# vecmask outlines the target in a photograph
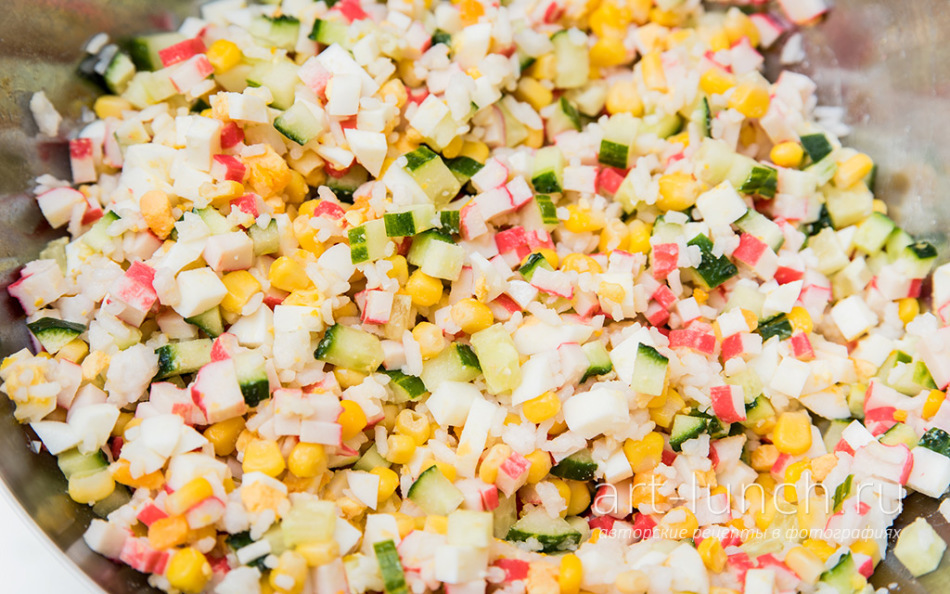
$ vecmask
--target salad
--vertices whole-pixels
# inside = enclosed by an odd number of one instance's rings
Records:
[[[764,50],[777,47],[788,64],[802,55],[797,25],[813,24],[828,10],[823,0],[781,0],[775,13],[765,4],[661,0],[389,2],[284,0],[281,4],[215,0],[174,31],[113,42],[102,33],[88,42],[80,71],[108,89],[69,138],[72,179],[38,178],[36,200],[50,226],[67,230],[7,288],[24,309],[36,347],[11,354],[0,366],[1,388],[67,477],[69,497],[97,512],[84,537],[90,549],[144,573],[159,590],[188,593],[482,594],[871,592],[868,579],[887,551],[888,531],[909,491],[941,499],[950,482],[950,265],[937,267],[937,249],[900,229],[873,193],[876,168],[870,156],[844,146],[840,109],[818,106],[813,81],[789,70],[770,82],[763,75]],[[915,577],[936,569],[947,545],[921,518],[902,531],[893,552]],[[30,105],[43,133],[57,135],[61,117],[39,93]]]

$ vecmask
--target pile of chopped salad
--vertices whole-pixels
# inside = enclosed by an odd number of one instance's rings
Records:
[[[793,26],[813,22],[828,9],[823,0],[784,0],[779,13],[689,0],[446,2],[287,0],[279,5],[216,0],[173,31],[113,43],[103,34],[89,41],[81,71],[109,89],[69,140],[72,179],[38,178],[37,204],[53,228],[66,228],[8,289],[23,307],[35,344],[2,361],[2,389],[67,477],[69,496],[98,513],[84,537],[91,549],[149,575],[149,583],[169,593],[283,593],[483,594],[871,592],[867,580],[887,550],[887,532],[909,490],[940,499],[950,484],[950,265],[937,267],[937,249],[900,229],[872,193],[876,167],[869,156],[841,145],[841,110],[818,106],[813,81],[792,71],[767,81],[761,52],[788,39],[782,58],[792,62],[802,47]],[[894,552],[914,576],[935,570],[947,545],[921,518],[902,532]],[[55,135],[61,119],[40,93],[30,103],[42,130]]]

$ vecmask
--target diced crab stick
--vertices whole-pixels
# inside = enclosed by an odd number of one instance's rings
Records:
[[[78,138],[69,141],[70,162],[73,181],[76,184],[89,183],[97,181],[97,175],[95,161],[93,140],[90,138]]]
[[[214,178],[220,180],[243,182],[248,169],[243,162],[236,156],[223,154],[218,154],[213,156],[213,160],[211,169],[211,173]]]
[[[162,62],[163,66],[168,67],[193,57],[199,54],[203,54],[208,50],[202,40],[198,38],[192,38],[180,42],[158,51],[158,55]]]
[[[746,414],[743,390],[741,386],[731,385],[723,385],[710,388],[710,395],[713,411],[720,420],[726,423],[739,422],[746,419]]]

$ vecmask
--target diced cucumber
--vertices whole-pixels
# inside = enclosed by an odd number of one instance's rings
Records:
[[[913,428],[906,424],[898,422],[884,433],[879,439],[882,444],[891,446],[901,444],[907,445],[908,448],[912,448],[918,444],[918,436]]]
[[[28,328],[48,353],[55,354],[67,344],[81,335],[87,328],[83,325],[54,318],[44,317],[27,324]]]
[[[950,434],[939,427],[932,427],[922,435],[917,445],[932,450],[945,456],[950,457]]]
[[[912,357],[900,350],[895,350],[888,356],[883,364],[879,368],[876,377],[877,377],[886,382],[891,370],[895,368],[897,364],[906,364],[912,362]]]
[[[702,181],[711,186],[715,186],[725,180],[737,156],[734,150],[732,150],[726,142],[717,139],[705,138],[694,157],[698,165],[697,174]]]
[[[780,313],[763,320],[760,320],[756,331],[761,335],[763,342],[767,341],[774,336],[778,336],[780,341],[790,338],[793,332],[791,324],[783,313]]]
[[[815,175],[819,187],[824,185],[830,181],[834,176],[837,170],[838,165],[833,154],[830,154],[821,160],[814,163],[804,170]]]
[[[901,530],[894,548],[894,555],[908,570],[915,578],[934,571],[939,567],[947,546],[943,538],[924,517],[919,517],[910,524]],[[943,589],[937,586],[936,590]]]
[[[843,482],[836,487],[833,499],[833,512],[836,513],[840,511],[842,503],[850,497],[852,493],[853,479],[853,475],[849,474]]]
[[[703,96],[697,100],[692,110],[688,112],[689,121],[697,127],[702,137],[707,138],[711,137],[711,129],[712,115],[707,96]]]
[[[80,453],[77,449],[71,449],[60,453],[57,457],[57,464],[67,479],[74,477],[80,478],[94,474],[107,469],[109,465],[108,460],[104,452],[100,450],[87,454]]]
[[[831,186],[825,186],[824,192],[829,216],[835,229],[839,229],[862,222],[873,213],[873,194],[865,187],[844,190]]]
[[[582,127],[580,115],[575,105],[568,100],[566,96],[562,95],[559,99],[552,114],[547,120],[545,124],[545,130],[548,138],[553,138],[564,131],[571,130],[581,131]]]
[[[859,249],[868,254],[872,255],[880,252],[884,245],[887,239],[895,228],[896,224],[890,218],[883,214],[878,212],[873,212],[869,217],[859,224],[853,240],[854,245]]]
[[[559,223],[556,211],[556,207],[550,195],[544,194],[538,194],[532,201],[523,208],[522,213],[523,213],[522,222],[526,230],[542,230],[551,231],[556,228]]]
[[[653,134],[659,138],[664,139],[680,132],[683,126],[683,119],[677,114],[665,114],[655,113],[647,116],[643,118],[643,122],[639,130],[639,134]]]
[[[544,553],[553,553],[574,550],[580,545],[581,533],[564,519],[559,517],[552,518],[540,507],[529,512],[509,528],[504,540],[529,544],[532,549]]]
[[[278,58],[271,61],[261,62],[253,66],[247,77],[248,84],[257,87],[267,87],[271,92],[273,99],[270,105],[275,108],[284,110],[288,109],[293,105],[295,97],[295,90],[298,79],[297,74],[298,66],[291,60],[287,58]]]
[[[551,39],[554,46],[555,66],[555,87],[563,89],[577,88],[583,86],[588,82],[590,66],[586,41],[586,36],[580,35],[576,37],[568,30],[562,30],[554,34]]]
[[[198,215],[207,226],[212,234],[221,234],[230,232],[234,230],[234,227],[215,207],[209,206],[201,209],[194,209],[193,212]]]
[[[821,133],[817,133],[799,137],[803,148],[813,163],[817,163],[825,158],[833,151],[833,147],[828,140],[825,134]]]
[[[449,33],[441,29],[436,29],[433,33],[431,37],[431,45],[443,44],[450,48],[452,44],[452,35]]]
[[[270,387],[265,358],[259,353],[255,351],[248,351],[237,354],[234,358],[234,362],[238,381],[245,403],[250,407],[256,406],[270,397]]]
[[[219,307],[216,306],[196,316],[184,320],[189,323],[196,326],[210,337],[215,338],[224,332],[223,322]]]
[[[360,165],[354,163],[346,173],[339,177],[329,176],[326,181],[326,185],[333,191],[339,201],[352,204],[354,194],[359,187],[368,181],[369,175],[366,169]]]
[[[119,51],[113,56],[103,75],[104,81],[111,92],[118,94],[124,92],[129,82],[136,73],[136,68],[131,58],[125,52]]]
[[[515,389],[521,382],[520,358],[511,336],[500,323],[471,335],[471,343],[486,381],[489,393],[496,394]]]
[[[757,195],[768,198],[773,198],[777,192],[778,174],[776,169],[767,166],[755,165],[742,185],[737,188],[741,192],[752,195]]]
[[[460,156],[449,159],[443,159],[446,166],[454,175],[462,186],[466,183],[479,171],[483,168],[483,164],[467,156]]]
[[[168,32],[136,37],[129,43],[129,53],[132,61],[139,70],[155,71],[164,68],[163,63],[159,55],[160,51],[187,39],[185,36],[176,32]]]
[[[440,230],[447,233],[456,234],[460,232],[460,210],[444,210],[439,212]]]
[[[353,466],[354,470],[369,472],[378,467],[389,468],[392,464],[378,453],[377,447],[374,442]]]
[[[464,496],[459,489],[452,484],[442,473],[437,466],[433,465],[422,472],[416,480],[410,487],[407,495],[409,499],[429,515],[447,515],[459,507],[464,500]]]
[[[263,228],[256,224],[252,225],[247,231],[252,241],[254,254],[258,256],[276,253],[279,251],[280,243],[279,230],[276,220],[271,220],[267,227]]]
[[[781,248],[785,240],[781,228],[769,218],[759,213],[753,209],[750,209],[734,223],[739,229],[759,239],[767,244],[776,252]]]
[[[404,571],[395,544],[393,540],[385,540],[387,541],[372,543],[383,581],[385,594],[409,594]]]
[[[707,420],[706,418],[682,414],[675,414],[671,428],[670,445],[674,451],[680,451],[681,447],[684,442],[697,437],[707,429]]]
[[[504,123],[505,139],[505,145],[511,149],[521,144],[528,138],[529,134],[528,128],[518,119],[509,110],[504,103],[500,102],[497,105],[502,115]]]
[[[866,584],[866,580],[858,571],[857,566],[850,551],[841,557],[835,566],[821,574],[820,578],[820,582],[831,588],[841,594],[851,594],[856,591],[861,591],[863,588],[862,584]]]
[[[434,357],[424,362],[421,378],[426,388],[430,391],[434,391],[441,383],[446,381],[467,382],[472,381],[481,374],[481,368],[477,357],[474,352],[469,346],[459,343],[454,343]]]
[[[613,368],[612,362],[609,357],[609,353],[603,343],[599,341],[583,344],[582,349],[587,358],[589,365],[582,378],[581,384],[589,378],[609,373]]]
[[[40,251],[38,259],[50,259],[55,260],[61,271],[65,274],[67,270],[66,259],[66,247],[70,242],[69,237],[62,237],[51,241]]]
[[[396,402],[404,402],[410,400],[415,400],[427,393],[426,387],[423,381],[420,377],[405,374],[398,370],[388,370],[383,372],[390,377],[390,381],[389,386],[395,398]]]
[[[433,277],[453,281],[458,279],[465,257],[465,250],[460,246],[456,245],[450,236],[438,230],[428,230],[414,237],[407,258],[410,263],[421,268],[424,273]]]
[[[297,101],[273,121],[274,128],[286,137],[300,145],[305,145],[319,135],[323,131],[323,126],[311,109],[305,102]]]
[[[601,142],[598,159],[600,163],[621,169],[626,169],[629,164],[630,149],[637,136],[639,128],[639,120],[634,118],[629,114],[618,114],[611,117],[604,127],[604,136]]]
[[[886,379],[886,383],[895,389],[904,394],[911,396],[915,396],[922,390],[928,390],[937,388],[925,363],[921,361],[916,362],[908,363],[896,365],[894,370],[887,373]]]
[[[211,339],[206,338],[167,344],[154,349],[159,359],[158,363],[159,367],[156,379],[162,379],[170,376],[196,372],[203,366],[211,362],[211,353],[212,343]]]
[[[631,385],[636,391],[655,396],[662,394],[665,388],[669,359],[661,354],[654,347],[639,343]]]
[[[300,24],[299,19],[288,15],[282,15],[274,17],[260,16],[251,20],[248,30],[252,36],[270,46],[290,51],[295,49],[299,32]]]
[[[382,219],[376,219],[352,228],[348,232],[348,238],[351,254],[351,263],[356,264],[376,260],[386,255],[386,247],[389,242],[386,231],[386,222]]]
[[[860,384],[852,384],[847,396],[847,400],[850,413],[853,418],[863,420],[864,418],[864,405],[866,389]],[[829,450],[833,449],[833,445]],[[838,443],[836,439],[835,444]]]
[[[383,218],[385,225],[385,229],[387,237],[399,237],[412,236],[434,227],[435,208],[430,204],[417,204],[409,207],[399,212],[386,213]]]
[[[555,476],[565,479],[583,481],[589,481],[594,478],[597,468],[597,463],[593,460],[591,452],[585,448],[561,460],[558,464],[553,467],[550,472]]]
[[[405,169],[436,207],[442,207],[453,199],[461,189],[461,182],[445,163],[440,156],[424,145],[405,155],[407,161]]]
[[[905,273],[911,278],[925,278],[930,272],[936,262],[938,253],[935,247],[931,244],[925,241],[917,241],[905,247],[900,253],[898,259],[903,265]]]
[[[376,370],[385,358],[379,338],[367,332],[351,327],[336,324],[327,330],[314,353],[315,358],[345,369],[349,369],[363,373],[370,373]]]
[[[556,193],[562,192],[563,184],[564,158],[560,149],[555,146],[547,146],[538,150],[535,156],[531,181],[536,191],[543,194]]]
[[[694,269],[697,274],[707,289],[714,289],[738,273],[737,267],[725,255],[715,256],[712,251],[713,243],[707,236],[700,234],[689,241],[688,245],[694,245],[700,248],[702,255],[701,264]]]
[[[539,267],[549,270],[553,270],[550,264],[542,254],[538,252],[534,252],[527,257],[524,263],[519,267],[519,271],[526,280],[530,282],[535,272]]]
[[[885,250],[890,259],[894,260],[903,252],[904,248],[914,243],[914,239],[906,232],[899,228],[895,228],[885,242]]]
[[[767,397],[760,395],[751,403],[746,405],[746,421],[741,422],[743,425],[753,429],[767,422],[774,420],[776,413],[774,408]]]
[[[118,214],[110,210],[105,213],[86,233],[82,235],[81,240],[92,249],[99,252],[103,251],[112,241],[114,238],[107,233],[109,226],[120,218]]]
[[[131,494],[128,488],[120,484],[116,484],[115,488],[110,495],[105,498],[98,501],[93,505],[92,510],[95,515],[101,518],[105,519],[113,512],[131,501]]]
[[[228,547],[235,551],[242,549],[256,542],[250,537],[250,530],[228,535],[225,541]],[[260,556],[248,562],[247,566],[256,568],[262,571],[268,569],[264,563],[268,555],[267,553],[262,553]],[[283,540],[282,535],[280,541],[282,545]],[[267,533],[262,539],[267,538]],[[281,535],[280,531],[276,532]]]
[[[325,46],[329,46],[335,43],[343,47],[347,47],[348,24],[341,20],[323,20],[319,19],[315,21],[312,29],[308,36],[309,39],[317,42]]]

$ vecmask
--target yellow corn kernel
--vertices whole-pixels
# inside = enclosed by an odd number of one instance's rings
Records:
[[[444,535],[447,534],[448,528],[448,517],[441,515],[431,515],[426,517],[424,526],[424,530],[431,533]]]
[[[736,110],[749,118],[761,118],[767,113],[770,103],[769,91],[761,86],[753,83],[742,83],[736,87],[728,103],[729,107]]]
[[[209,481],[202,477],[191,480],[179,489],[170,494],[166,499],[165,507],[166,511],[169,515],[182,515],[195,505],[214,495],[212,487]]]
[[[929,394],[923,406],[921,417],[925,420],[929,420],[935,416],[946,398],[946,394],[942,390],[932,389]]]
[[[494,317],[490,309],[484,304],[473,298],[467,298],[459,301],[452,306],[451,311],[451,316],[454,322],[460,326],[463,332],[469,334],[473,334],[491,326],[494,321]]]
[[[682,172],[677,172],[661,176],[659,183],[659,190],[660,194],[656,202],[656,206],[663,211],[683,211],[693,206],[700,193],[700,187],[696,179],[690,174]]]
[[[807,583],[812,584],[816,583],[824,569],[824,563],[817,554],[805,546],[795,546],[786,553],[785,562],[788,567],[800,578]]]
[[[623,287],[619,284],[602,281],[599,285],[596,292],[599,298],[617,303],[621,303],[625,300],[626,293]]]
[[[127,412],[120,412],[116,422],[111,433],[111,437],[123,436],[127,426],[134,418],[134,414]]]
[[[837,550],[835,546],[825,541],[817,539],[806,539],[802,544],[805,548],[814,554],[824,563]]]
[[[87,343],[79,338],[75,338],[60,349],[56,354],[55,358],[59,360],[64,360],[79,364],[89,354],[89,347]]]
[[[245,419],[242,417],[234,417],[234,418],[219,422],[209,426],[204,432],[204,436],[213,445],[216,455],[223,457],[231,455],[235,451],[238,438],[245,427]]]
[[[834,177],[834,185],[840,188],[850,188],[869,175],[874,165],[873,161],[865,154],[859,153],[840,163]]]
[[[97,117],[101,119],[105,119],[110,117],[121,118],[124,111],[129,111],[134,109],[131,103],[122,97],[114,95],[102,95],[95,100],[93,110]]]
[[[692,296],[700,305],[704,305],[708,301],[709,293],[702,289],[698,288],[694,288]]]
[[[662,458],[662,453],[664,445],[664,440],[661,434],[655,431],[649,433],[639,440],[627,439],[623,445],[623,451],[634,473],[640,473],[651,470],[659,464]]]
[[[189,528],[187,520],[182,516],[171,516],[159,519],[149,525],[147,536],[150,545],[154,548],[159,550],[163,550],[182,545],[187,541],[189,533]]]
[[[804,150],[800,144],[792,141],[788,141],[774,145],[770,152],[770,157],[773,163],[779,166],[789,168],[797,168],[802,162],[804,155]]]
[[[286,198],[286,202],[290,204],[300,204],[305,200],[309,192],[309,188],[303,175],[294,170],[290,170],[289,175],[289,179],[284,191]]]
[[[786,316],[794,332],[810,333],[813,329],[813,321],[808,311],[803,307],[799,306],[795,306]]]
[[[402,81],[397,78],[391,79],[380,88],[379,93],[384,100],[390,96],[394,98],[396,107],[399,108],[403,107],[408,99],[408,95],[405,86]]]
[[[895,421],[902,422],[906,422],[909,413],[905,410],[895,410],[892,417]]]
[[[300,214],[293,221],[293,231],[295,237],[302,248],[318,256],[324,252],[324,246],[316,239],[317,231],[309,223],[311,216]]]
[[[539,424],[554,417],[560,411],[561,403],[556,393],[548,391],[536,397],[523,403],[522,410],[526,419],[532,423]]]
[[[650,12],[650,20],[655,23],[670,28],[675,27],[681,23],[682,19],[681,15],[674,10],[663,10],[658,7],[654,7]]]
[[[465,156],[484,164],[487,160],[490,153],[490,149],[486,143],[479,141],[464,141],[461,151],[460,156]]]
[[[456,480],[457,474],[455,467],[445,462],[430,460],[423,464],[422,471],[432,466],[436,466],[443,475],[450,481]]]
[[[772,441],[780,452],[792,455],[800,455],[806,453],[812,446],[812,425],[806,412],[785,412],[778,416],[774,429]]]
[[[568,553],[561,558],[560,565],[560,571],[558,577],[558,582],[560,594],[579,594],[583,575],[583,567],[579,558],[574,553]]]
[[[579,274],[587,272],[594,274],[598,274],[602,272],[602,268],[598,262],[589,256],[578,253],[571,253],[566,256],[560,264],[560,269],[564,271],[573,271]]]
[[[446,158],[453,158],[457,157],[461,150],[464,142],[461,136],[455,136],[445,147],[442,151],[442,155]]]
[[[764,497],[764,506],[753,513],[754,522],[757,528],[764,530],[769,527],[774,519],[777,512],[774,498]]]
[[[667,83],[661,55],[658,51],[651,51],[642,57],[641,62],[641,71],[646,88],[656,91],[665,92],[667,89]]]
[[[705,566],[711,571],[715,573],[719,573],[723,571],[727,558],[726,554],[720,540],[716,537],[707,537],[698,545],[697,551],[702,559]]]
[[[622,30],[630,21],[630,17],[629,10],[624,11],[625,7],[621,8],[620,4],[610,1],[600,2],[587,21],[590,28],[597,36],[602,37],[616,33]]]
[[[299,205],[298,210],[298,217],[303,217],[308,218],[313,217],[316,209],[322,201],[318,199],[311,199],[313,200],[308,200]]]
[[[115,481],[112,475],[108,470],[87,475],[70,477],[68,483],[68,493],[71,498],[78,503],[85,504],[91,504],[104,499],[113,493],[115,489]]]
[[[358,403],[352,400],[342,400],[341,404],[343,411],[337,421],[342,427],[342,439],[345,441],[351,439],[363,431],[368,422],[366,415]]]
[[[561,517],[567,516],[567,508],[571,507],[572,492],[571,488],[564,479],[556,478],[552,478],[546,481],[555,486],[558,491],[558,493],[565,502],[566,508],[560,512]]]
[[[698,522],[694,514],[686,506],[680,506],[668,512],[657,526],[658,533],[660,537],[670,540],[680,540],[692,537],[698,527]]]
[[[651,400],[649,410],[651,418],[656,424],[664,428],[670,428],[674,415],[685,407],[685,402],[675,389],[668,389],[663,396]]]
[[[530,465],[527,480],[528,484],[535,484],[543,480],[548,474],[552,466],[552,461],[549,453],[540,449],[532,452],[525,457],[529,461]]]
[[[399,475],[394,471],[385,467],[375,467],[369,472],[379,477],[379,483],[377,496],[378,502],[384,501],[393,495],[399,485]]]
[[[340,556],[339,545],[336,541],[332,540],[327,541],[309,542],[300,544],[295,548],[295,552],[303,557],[309,567],[317,567],[328,564]]]
[[[888,210],[885,202],[879,199],[874,199],[872,203],[872,208],[873,212],[877,212],[881,214],[887,215]]]
[[[591,48],[589,54],[591,66],[597,68],[604,68],[617,66],[626,62],[628,58],[628,55],[622,39],[619,35],[610,35],[605,37],[601,37]]]
[[[388,277],[396,280],[401,286],[406,284],[409,277],[407,260],[404,256],[396,255],[386,259],[392,263],[392,268],[387,273]]]
[[[211,44],[206,54],[209,61],[214,68],[216,73],[220,74],[229,71],[239,63],[242,58],[242,53],[239,47],[234,43],[225,39],[220,39]]]
[[[671,143],[677,143],[682,144],[684,148],[689,146],[689,131],[685,131],[678,134],[668,137],[667,141]]]
[[[608,113],[612,115],[622,113],[628,113],[636,117],[642,116],[644,112],[644,106],[637,90],[636,83],[632,80],[624,80],[613,83],[608,90],[605,106]]]
[[[865,555],[871,558],[873,563],[878,563],[881,559],[880,549],[876,541],[869,539],[863,539],[855,542],[850,545],[850,548],[853,552]]]
[[[172,557],[167,566],[165,576],[172,588],[179,590],[186,594],[201,594],[213,574],[211,566],[204,554],[191,546],[177,551]]]
[[[582,481],[569,480],[565,481],[570,489],[570,499],[564,514],[568,516],[573,516],[581,514],[590,506],[591,500],[591,495],[586,482]]]
[[[651,248],[650,241],[653,225],[650,223],[646,223],[638,219],[635,219],[628,224],[629,233],[627,245],[627,251],[634,253],[647,253]]]
[[[531,253],[535,253],[539,254],[550,264],[553,269],[557,269],[559,265],[559,258],[555,250],[548,248],[538,248]],[[530,254],[522,260],[521,265],[525,265]]]
[[[727,50],[731,47],[731,44],[728,33],[723,29],[719,29],[710,37],[709,44],[710,49],[715,52]]]
[[[439,354],[446,347],[446,341],[442,329],[431,322],[420,322],[412,331],[413,337],[419,345],[421,354],[424,359],[429,359]],[[454,312],[454,306],[452,311]]]
[[[387,460],[395,464],[406,464],[411,460],[417,446],[413,438],[407,435],[394,434],[388,436],[387,441],[388,451],[386,457]]]
[[[496,444],[489,449],[479,466],[478,475],[480,479],[489,484],[493,484],[497,478],[498,470],[500,466],[512,453],[511,448],[505,444]]]
[[[262,288],[260,282],[250,273],[244,270],[240,270],[227,273],[222,277],[222,281],[227,289],[228,293],[221,302],[221,306],[225,311],[236,314],[240,314],[244,306],[253,295],[261,291]]]
[[[310,286],[311,282],[307,276],[303,266],[298,262],[286,256],[281,256],[272,263],[268,274],[268,278],[273,286],[281,290],[290,291],[306,289]]]
[[[129,460],[120,459],[110,466],[110,471],[115,482],[134,488],[144,488],[152,490],[161,488],[164,484],[164,475],[160,469],[136,478],[131,477]]]
[[[543,85],[536,79],[529,77],[524,77],[519,82],[515,94],[516,98],[529,104],[537,111],[553,102],[553,95],[552,91]]]
[[[771,444],[762,444],[751,452],[751,467],[758,472],[762,472],[770,470],[777,460],[779,453],[776,447]]]
[[[542,147],[544,143],[544,129],[533,129],[529,128],[527,137],[523,142],[524,146],[537,149]]]
[[[458,3],[459,17],[465,25],[470,25],[476,23],[480,17],[484,14],[484,7],[476,0],[462,0]]]
[[[634,475],[634,479],[631,491],[631,501],[636,508],[647,504],[654,507],[666,503],[667,497],[658,490],[666,482],[666,478],[662,475],[652,472],[642,472]]]
[[[269,574],[269,582],[276,592],[283,594],[299,594],[303,590],[308,572],[306,559],[301,555],[292,551],[286,551],[280,555],[277,567]]]
[[[361,384],[366,378],[366,374],[354,370],[337,367],[333,371],[335,377],[342,388],[345,389]]]
[[[651,584],[647,574],[639,570],[626,570],[616,575],[614,586],[623,594],[644,594],[650,590]]]
[[[398,434],[410,436],[418,447],[425,444],[430,435],[430,424],[425,416],[411,409],[403,409],[396,417],[395,430]]]
[[[788,502],[793,503],[797,502],[797,491],[794,484],[800,479],[804,472],[810,468],[810,461],[806,459],[794,463],[788,466],[785,471],[785,479],[786,487],[783,489],[785,498]]]
[[[589,209],[576,204],[573,204],[567,207],[569,213],[569,217],[564,223],[565,228],[569,231],[575,233],[592,232],[601,229],[605,223],[602,213],[596,213]]]
[[[760,34],[758,29],[748,16],[741,12],[737,7],[728,11],[723,25],[724,31],[728,36],[731,43],[736,43],[740,41],[744,38],[748,38],[749,44],[753,47],[759,46],[760,41]]]
[[[597,250],[604,253],[608,253],[614,250],[624,248],[630,233],[628,226],[618,219],[613,219],[609,221],[601,232]]]
[[[255,472],[261,472],[272,477],[278,477],[286,468],[286,463],[277,442],[272,440],[257,439],[250,442],[245,450],[242,466],[244,473]]]
[[[553,53],[549,53],[538,57],[525,74],[533,78],[540,80],[553,80],[556,75],[556,59]]]
[[[442,298],[443,288],[441,280],[430,276],[417,269],[410,276],[405,286],[406,291],[411,298],[414,305],[421,307],[429,307],[436,304]]]
[[[899,317],[905,325],[914,320],[919,313],[920,309],[918,300],[911,297],[898,300],[898,309]]]
[[[302,478],[311,478],[316,477],[325,472],[327,468],[328,456],[323,445],[321,444],[299,442],[294,447],[288,457],[287,462],[289,470],[296,476]]]

